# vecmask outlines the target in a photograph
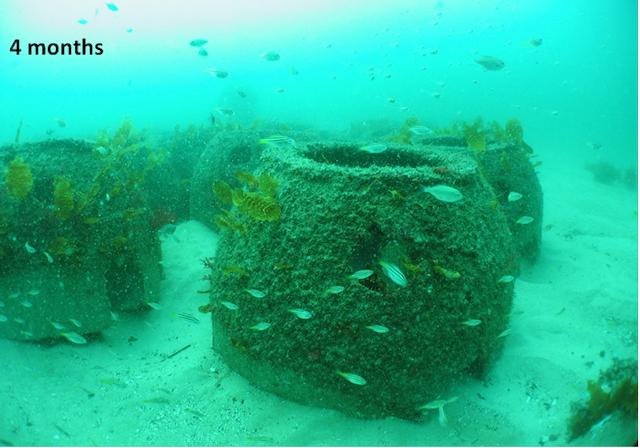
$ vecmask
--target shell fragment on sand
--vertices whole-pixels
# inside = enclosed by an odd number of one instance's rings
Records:
[[[452,203],[460,201],[463,197],[461,192],[455,188],[447,185],[439,184],[434,186],[428,187],[423,187],[423,191],[430,194],[438,200],[444,202]]]
[[[447,400],[435,400],[428,403],[418,408],[418,410],[433,410],[437,409],[439,414],[438,419],[441,426],[446,426],[448,422],[446,415],[444,411],[444,407],[445,405],[455,401],[459,398],[457,397],[453,397]]]

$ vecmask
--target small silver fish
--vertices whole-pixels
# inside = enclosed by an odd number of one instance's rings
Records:
[[[11,299],[15,299],[19,297],[20,296],[20,292],[14,292],[16,293],[11,293],[8,297]]]
[[[208,56],[208,53],[206,49],[204,48],[200,48],[198,52],[198,55],[204,57]]]
[[[8,320],[7,316],[0,314],[0,322],[7,322]]]
[[[439,184],[434,186],[428,187],[423,187],[423,191],[430,194],[438,200],[444,202],[453,203],[461,200],[463,196],[461,192],[455,188],[449,186],[447,185]]]
[[[200,47],[207,43],[209,41],[204,39],[198,38],[200,39],[195,39],[190,42],[190,46],[196,47]]]
[[[373,270],[365,269],[363,270],[359,270],[348,276],[349,279],[360,280],[366,279],[367,278],[371,276],[374,272]]]
[[[25,242],[24,248],[29,254],[33,254],[37,251],[28,243],[30,242]]]
[[[151,308],[155,310],[160,310],[162,309],[161,305],[155,302],[147,302],[146,304]]]
[[[33,289],[29,291],[28,290],[27,294],[32,296],[36,296],[40,294],[40,290],[38,289]]]
[[[329,288],[325,291],[325,293],[330,294],[339,294],[343,292],[345,288],[342,286],[336,285]]]
[[[33,306],[33,305],[30,301],[26,300],[22,300],[24,301],[20,302],[21,305],[26,308],[32,308]]]
[[[106,3],[107,8],[112,11],[115,12],[119,10],[118,6],[113,3]]]
[[[210,68],[205,71],[211,75],[211,76],[216,78],[223,79],[227,78],[229,74],[227,71],[223,70]]]
[[[343,378],[351,383],[359,386],[363,386],[367,384],[367,381],[361,376],[357,374],[348,372],[337,371],[336,373]]]
[[[175,316],[185,320],[192,323],[199,324],[200,320],[196,317],[190,313],[177,313]]]
[[[498,335],[497,338],[500,338],[505,337],[511,334],[512,330],[509,328],[507,328]]]
[[[384,261],[380,261],[379,264],[381,265],[383,273],[394,283],[401,287],[406,287],[408,283],[406,277],[400,269],[396,264],[390,263]]]
[[[230,310],[235,311],[239,309],[239,306],[236,304],[231,302],[225,301],[221,301],[220,303],[225,307]]]
[[[375,325],[371,325],[364,327],[374,332],[382,334],[387,333],[390,331],[388,327],[382,325],[374,324]]]
[[[487,70],[494,71],[501,70],[505,65],[504,61],[501,60],[492,56],[482,56],[474,61]]]
[[[481,320],[477,319],[469,319],[463,322],[462,321],[462,325],[473,327],[480,325],[482,322]]]
[[[294,309],[289,309],[288,311],[292,313],[297,317],[304,320],[310,319],[313,315],[313,313],[309,311],[300,308],[296,308]]]
[[[230,116],[234,115],[234,111],[232,109],[224,108],[217,108],[216,110],[219,114],[223,115]]]
[[[522,199],[523,195],[520,193],[511,191],[508,195],[508,202],[514,202],[519,200]]]
[[[372,154],[378,154],[383,152],[387,150],[388,149],[387,145],[378,143],[376,144],[372,144],[359,147],[359,150],[365,152]]]
[[[21,318],[14,318],[14,322],[18,323],[19,324],[24,324],[25,322],[25,320]]]
[[[81,335],[75,332],[61,332],[60,335],[64,337],[71,342],[75,344],[83,344],[87,343],[87,340]]]
[[[272,324],[267,322],[259,322],[259,323],[251,327],[248,328],[255,331],[264,331],[268,329],[272,326]]]
[[[517,224],[522,225],[526,225],[532,223],[534,220],[534,218],[530,216],[525,216],[527,215],[520,217],[516,222]]]
[[[295,141],[287,136],[279,135],[273,135],[268,137],[259,139],[259,144],[279,146],[291,146],[295,145]]]
[[[261,58],[267,61],[277,61],[280,59],[280,55],[277,52],[273,51],[268,51],[266,52],[261,54]]]
[[[118,314],[113,311],[111,311],[110,314],[112,320],[115,321],[119,321],[119,317]]]
[[[65,326],[57,322],[50,321],[50,323],[55,329],[60,331],[65,329]]]
[[[497,282],[498,283],[510,283],[514,281],[515,277],[511,275],[505,275],[499,278]]]
[[[69,322],[70,322],[74,325],[79,328],[83,326],[82,325],[81,322],[75,319],[71,318],[70,317]]]
[[[433,130],[425,126],[417,125],[419,126],[414,126],[410,128],[409,129],[410,133],[416,136],[429,136],[434,134]]]
[[[258,299],[263,298],[266,296],[266,293],[256,289],[247,289],[243,290],[245,291],[253,297]]]

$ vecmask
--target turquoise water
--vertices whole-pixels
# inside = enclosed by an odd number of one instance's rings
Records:
[[[0,334],[0,445],[500,445],[627,444],[637,440],[637,411],[625,414],[619,402],[591,422],[585,436],[571,438],[572,403],[588,400],[586,383],[613,366],[637,384],[637,369],[617,368],[616,357],[637,366],[637,240],[638,90],[637,3],[632,1],[382,0],[151,1],[5,0],[0,5],[0,323],[18,328]],[[353,178],[340,187],[364,194],[382,182],[382,194],[395,210],[423,211],[403,184],[385,183],[388,172],[376,172],[376,155],[362,151],[362,144],[385,144],[378,159],[401,170],[436,143],[398,137],[418,123],[430,134],[454,137],[449,149],[469,151],[462,158],[429,163],[449,189],[432,205],[428,216],[474,194],[446,176],[455,168],[479,163],[474,185],[485,185],[474,204],[495,193],[491,218],[470,206],[473,220],[457,214],[442,220],[442,229],[480,229],[478,243],[497,228],[517,234],[516,218],[532,218],[542,238],[538,254],[511,255],[496,235],[494,264],[474,255],[466,268],[447,265],[442,253],[461,258],[468,247],[439,252],[437,244],[422,252],[395,243],[386,226],[352,240],[359,263],[340,265],[340,281],[357,269],[373,271],[364,294],[385,292],[401,299],[425,272],[447,285],[469,269],[483,288],[495,288],[496,281],[481,283],[483,272],[506,280],[509,304],[504,321],[489,330],[500,354],[480,373],[457,378],[440,386],[437,396],[416,396],[416,402],[429,402],[422,419],[404,412],[415,404],[380,406],[345,388],[364,386],[376,375],[342,369],[328,371],[345,403],[329,394],[327,408],[308,391],[321,385],[284,373],[272,387],[212,348],[208,303],[225,299],[227,313],[240,299],[214,288],[232,278],[264,278],[244,272],[230,246],[241,246],[244,232],[257,238],[243,261],[252,262],[251,250],[268,246],[261,238],[293,214],[285,199],[306,200],[278,152],[320,141],[312,174],[323,177],[322,163],[372,169],[363,185]],[[525,201],[542,191],[545,203],[535,202],[527,212],[493,218],[518,200],[488,173],[494,167],[454,123],[472,124],[480,116],[487,145],[514,144],[513,164],[522,164],[528,184]],[[81,40],[102,45],[102,55],[28,55],[28,43],[63,44]],[[12,307],[34,309],[49,290],[61,301],[41,308],[42,335],[36,324],[24,331]],[[83,269],[66,301],[61,281],[47,270],[64,264]],[[331,222],[339,200],[287,228],[294,234],[307,223]],[[497,138],[489,128],[494,120],[502,126],[514,119],[522,126],[524,139]],[[23,195],[11,185],[11,176],[25,160],[35,180]],[[269,265],[267,278],[278,278],[299,268],[289,258]],[[94,308],[92,286],[105,280],[115,292]],[[58,330],[66,305],[87,319]],[[456,328],[489,327],[477,314],[455,320]],[[217,141],[249,142],[238,157],[223,158],[227,147]],[[374,256],[357,244],[392,239]],[[248,282],[239,292],[260,299],[263,287]],[[229,339],[234,350],[251,352],[253,346],[240,337]],[[304,364],[323,361],[322,350],[308,349]],[[397,176],[424,184],[423,173],[409,170]],[[72,205],[66,208],[63,176],[71,179]],[[498,69],[488,69],[478,62],[487,55],[500,61]],[[294,315],[309,316],[310,301],[296,304]],[[121,144],[115,141],[125,122],[134,127]],[[375,320],[368,330],[382,335],[390,329]],[[222,274],[206,264],[209,259],[227,264]],[[275,330],[262,314],[255,328]],[[279,184],[258,177],[264,166]],[[312,289],[300,286],[294,296],[312,296]],[[213,195],[210,186],[222,178],[226,184]],[[286,142],[258,141],[282,133]],[[343,296],[325,292],[341,285],[336,281],[318,297]],[[213,225],[219,216],[234,217],[224,225]],[[115,271],[138,262],[139,271]],[[236,170],[253,172],[250,177],[232,176]],[[410,291],[419,300],[432,292]],[[388,352],[412,351],[392,344]],[[18,38],[21,54],[9,51]],[[447,408],[447,423],[437,409]],[[336,178],[326,178],[328,192]]]
[[[577,152],[588,152],[585,141],[600,142],[611,159],[635,166],[637,77],[636,2],[510,2],[506,1],[396,2],[289,2],[205,2],[124,2],[116,13],[108,10],[101,2],[62,2],[51,8],[35,2],[4,2],[1,27],[3,47],[8,49],[13,39],[53,42],[71,41],[83,37],[105,45],[105,53],[98,57],[27,57],[2,51],[2,109],[0,139],[10,143],[20,118],[25,118],[25,138],[41,138],[56,116],[65,118],[69,127],[58,136],[92,136],[99,127],[114,127],[127,115],[139,126],[165,130],[179,124],[206,122],[213,107],[238,108],[238,119],[249,122],[257,118],[291,120],[321,128],[346,129],[353,121],[383,118],[401,121],[412,114],[438,126],[456,119],[470,120],[479,115],[502,122],[516,116],[523,122],[529,139],[541,151],[553,141]],[[505,60],[505,69],[498,72],[485,71],[473,60],[484,53]],[[199,36],[208,40],[208,57],[200,57],[188,43]],[[231,73],[227,80],[213,79],[203,70],[216,66]],[[274,64],[261,60],[260,53],[277,50],[283,58]],[[235,93],[239,88],[250,95],[243,102]],[[542,45],[533,48],[528,41],[540,37]],[[369,82],[368,67],[374,67],[376,79]],[[81,17],[89,21],[86,26],[76,23]],[[300,73],[291,76],[292,66]]]

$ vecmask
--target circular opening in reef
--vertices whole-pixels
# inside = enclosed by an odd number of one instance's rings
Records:
[[[304,154],[304,156],[319,163],[351,167],[360,167],[365,168],[375,166],[408,167],[430,166],[434,163],[425,155],[406,151],[402,151],[390,147],[379,153],[370,153],[362,150],[357,146],[353,145],[339,144],[334,145],[318,144],[309,144]]]

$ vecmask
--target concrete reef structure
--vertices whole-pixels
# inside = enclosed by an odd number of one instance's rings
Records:
[[[376,155],[359,149],[367,143],[319,142],[293,145],[266,145],[257,160],[246,166],[247,171],[232,181],[228,176],[217,179],[217,206],[223,222],[220,246],[211,266],[211,303],[205,308],[213,314],[213,345],[229,365],[258,386],[295,401],[337,409],[361,417],[395,416],[408,419],[421,418],[420,407],[448,393],[448,388],[464,374],[482,375],[501,350],[513,296],[513,276],[517,274],[519,260],[507,220],[497,205],[494,190],[481,174],[472,152],[462,148],[393,144]]]
[[[146,303],[158,301],[161,274],[159,241],[153,225],[153,213],[149,205],[149,194],[158,194],[145,186],[159,173],[159,166],[147,147],[130,141],[121,133],[120,138],[113,137],[102,146],[78,140],[53,140],[0,148],[0,180],[0,294],[1,308],[0,336],[16,339],[32,340],[66,337],[70,334],[88,334],[97,332],[110,325],[114,316],[111,311],[130,311],[148,308]]]

